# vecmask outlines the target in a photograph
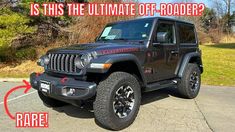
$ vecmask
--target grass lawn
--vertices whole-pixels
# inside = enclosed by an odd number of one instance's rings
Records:
[[[15,64],[16,66],[11,65],[5,66],[0,66],[0,78],[28,78],[30,74],[30,73],[35,72],[42,72],[43,70],[43,68],[37,65],[35,61],[33,61],[27,60],[29,61],[24,61],[19,65]]]
[[[212,85],[235,86],[235,43],[231,43],[233,44],[224,44],[210,45],[206,45],[200,46],[201,50],[202,50],[203,56],[204,72],[202,76],[202,82],[203,84]],[[28,77],[30,73],[35,71],[40,72],[44,71],[43,70],[42,68],[36,65],[36,62],[32,61],[27,61],[22,63],[22,64],[15,67],[9,66],[0,68],[0,78],[8,77],[15,78]]]
[[[224,44],[210,45],[206,45],[200,46],[203,55],[204,72],[202,76],[202,82],[203,84],[214,85],[233,86],[235,86],[235,43],[230,43],[232,44]]]

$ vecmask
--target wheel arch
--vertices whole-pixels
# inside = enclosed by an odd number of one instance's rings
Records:
[[[203,66],[201,56],[202,55],[198,52],[192,52],[194,53],[189,53],[184,56],[180,64],[180,67],[177,74],[178,77],[182,77],[184,72],[186,68],[188,63],[193,63],[197,64],[202,74],[203,72]]]
[[[122,61],[116,62],[112,65],[107,73],[107,74],[111,74],[111,73],[119,71],[126,72],[130,74],[135,76],[141,84],[139,85],[144,86],[145,84],[144,79],[142,74],[139,68],[138,69],[138,65],[134,62],[136,61],[130,60],[126,60],[128,61]]]
[[[120,71],[129,73],[133,75],[137,78],[140,83],[141,86],[146,86],[146,81],[142,70],[141,65],[138,59],[135,55],[131,54],[110,54],[112,55],[107,55],[100,57],[95,60],[94,60],[90,63],[108,63],[112,64],[110,68],[105,70],[96,70],[89,68],[87,70],[88,75],[89,73],[98,74],[102,76],[107,76],[114,72]]]

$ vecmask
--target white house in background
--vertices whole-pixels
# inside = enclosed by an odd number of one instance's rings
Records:
[[[231,24],[231,29],[234,34],[235,32],[235,12],[234,10],[232,17],[230,24]]]

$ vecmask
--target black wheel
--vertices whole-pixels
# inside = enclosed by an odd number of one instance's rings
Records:
[[[183,76],[180,83],[178,85],[178,89],[180,94],[185,98],[191,99],[195,98],[198,94],[200,89],[201,81],[201,73],[198,66],[195,64],[193,64],[189,63],[186,68],[183,74]]]
[[[40,98],[43,102],[44,105],[48,107],[61,107],[67,104],[67,103],[54,99],[46,96],[40,91],[38,91],[38,94]]]
[[[101,124],[106,127],[113,130],[120,130],[125,128],[132,124],[136,117],[138,113],[141,101],[141,93],[140,86],[136,78],[130,74],[123,72],[114,72],[105,80],[101,82],[98,86],[96,99],[94,103],[94,112],[96,120]]]

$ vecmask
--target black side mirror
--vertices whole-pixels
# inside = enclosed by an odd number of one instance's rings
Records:
[[[153,43],[153,46],[161,45],[161,43],[166,43],[167,42],[168,34],[167,32],[159,32],[158,31],[157,36],[155,40],[156,42]]]

